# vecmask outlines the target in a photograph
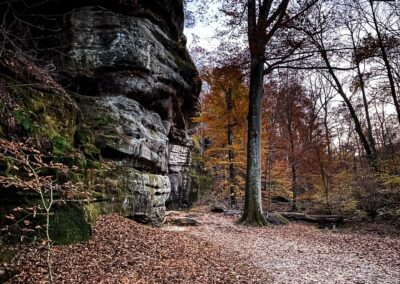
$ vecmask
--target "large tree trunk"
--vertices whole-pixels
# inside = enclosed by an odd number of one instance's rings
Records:
[[[250,225],[266,225],[267,223],[262,211],[261,196],[261,118],[262,116],[261,101],[263,93],[263,82],[264,60],[263,53],[258,56],[252,56],[251,62],[250,85],[249,103],[248,126],[247,164],[246,186],[244,210],[243,214],[239,222]]]
[[[274,1],[268,0],[259,1],[253,0],[247,0],[248,28],[248,40],[249,44],[251,61],[249,101],[248,124],[247,166],[245,199],[244,212],[239,222],[250,225],[266,225],[267,223],[262,211],[261,198],[261,118],[262,114],[261,107],[261,101],[263,93],[264,83],[264,69],[266,45],[275,33],[283,19],[288,6],[289,0],[284,0],[278,1],[275,12],[271,13],[271,8]],[[267,28],[271,26],[271,28],[267,33]]]

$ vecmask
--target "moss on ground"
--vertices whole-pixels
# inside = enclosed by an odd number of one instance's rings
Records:
[[[15,256],[16,255],[16,251],[5,247],[1,247],[3,248],[0,248],[0,263],[7,263],[11,261]]]

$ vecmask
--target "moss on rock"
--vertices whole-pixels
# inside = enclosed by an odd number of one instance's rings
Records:
[[[85,219],[88,223],[93,224],[94,224],[98,217],[104,213],[102,207],[100,203],[88,203],[90,204],[85,204],[84,209],[84,213]]]
[[[54,216],[50,220],[50,237],[54,243],[59,244],[69,244],[81,242],[85,241],[90,238],[91,232],[91,228],[88,222],[86,221],[84,212],[81,206],[62,206],[64,207],[55,208],[55,212]]]
[[[56,135],[51,139],[52,145],[52,150],[53,154],[57,155],[61,155],[66,153],[71,150],[72,146],[70,142],[64,137]]]

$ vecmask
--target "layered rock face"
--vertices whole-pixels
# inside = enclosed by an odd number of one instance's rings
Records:
[[[52,26],[51,30],[35,30],[37,45],[45,48],[36,50],[37,57],[53,66],[54,79],[70,93],[80,111],[75,128],[75,147],[84,153],[88,159],[98,160],[105,165],[93,171],[89,184],[96,197],[96,202],[88,206],[87,216],[91,217],[100,212],[116,212],[155,224],[163,223],[166,203],[175,208],[183,204],[190,186],[188,171],[192,144],[190,136],[191,118],[196,114],[200,87],[197,71],[186,49],[183,31],[183,4],[181,0],[105,1],[81,1],[56,0],[52,1],[33,1],[28,9],[26,19],[37,25]],[[31,17],[39,11],[45,16],[39,18]]]
[[[130,16],[106,9],[92,6],[85,6],[73,10],[63,19],[70,30],[61,41],[70,43],[66,56],[61,58],[57,67],[63,75],[74,82],[76,90],[85,96],[96,96],[96,100],[89,104],[83,99],[77,100],[89,129],[95,129],[95,144],[101,151],[103,157],[116,161],[122,169],[123,176],[117,176],[118,185],[125,194],[123,204],[137,217],[147,219],[154,223],[162,222],[164,218],[165,203],[170,195],[169,202],[172,206],[180,206],[189,187],[188,168],[190,161],[190,138],[187,134],[187,124],[196,109],[199,84],[196,71],[182,41],[182,24],[171,25],[173,15],[161,15],[158,22],[151,18]],[[158,3],[167,6],[174,6],[169,3]],[[161,11],[156,9],[153,15]]]

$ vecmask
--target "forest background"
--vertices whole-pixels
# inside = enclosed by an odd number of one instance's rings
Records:
[[[290,2],[283,20],[267,46],[265,57],[265,71],[264,94],[262,100],[262,192],[264,209],[272,210],[276,201],[287,201],[292,210],[303,210],[314,213],[352,215],[361,218],[378,218],[398,221],[400,216],[399,135],[400,111],[399,103],[400,77],[399,55],[400,31],[400,1],[319,1],[294,21],[289,21],[291,15],[296,15],[307,1]],[[204,80],[200,116],[194,119],[199,125],[196,140],[198,150],[193,160],[204,172],[194,179],[200,193],[209,202],[211,190],[212,198],[238,208],[243,205],[246,170],[247,126],[249,81],[249,52],[246,46],[247,23],[245,17],[246,6],[240,1],[211,2],[206,4],[192,0],[187,2],[187,34],[190,48]]]

